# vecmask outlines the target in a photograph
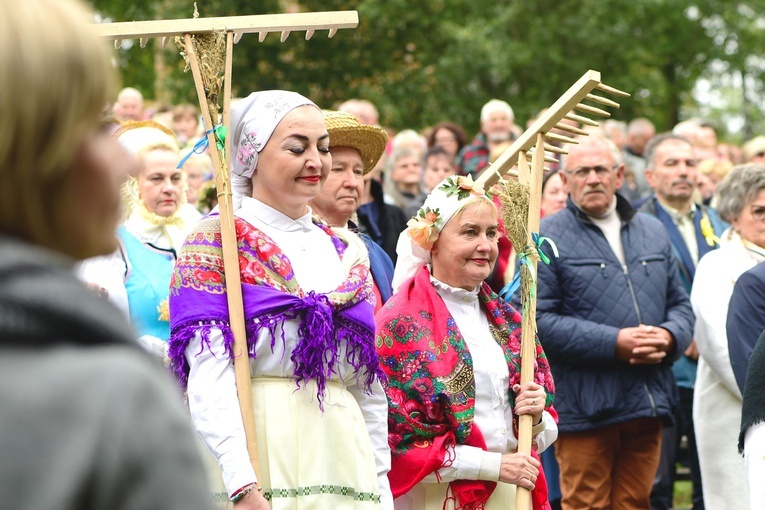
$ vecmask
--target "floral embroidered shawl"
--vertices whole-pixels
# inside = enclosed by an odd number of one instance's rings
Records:
[[[374,333],[371,276],[368,265],[360,263],[353,266],[344,282],[331,293],[304,292],[297,282],[289,259],[266,234],[240,218],[235,222],[249,356],[254,358],[258,332],[264,328],[269,329],[272,349],[279,336],[284,343],[284,332],[280,325],[285,320],[299,318],[298,342],[290,357],[296,366],[294,376],[298,385],[307,379],[316,381],[320,405],[328,381],[339,363],[348,362],[358,374],[363,371],[363,382],[367,391],[375,378],[381,375],[373,342]],[[200,331],[202,338],[202,349],[210,348],[210,330],[218,327],[223,333],[226,352],[233,361],[233,334],[230,326],[223,268],[219,218],[217,213],[205,217],[188,237],[178,257],[171,283],[169,303],[171,324],[169,351],[172,366],[184,387],[187,381],[188,367],[184,354],[192,338]],[[331,238],[339,257],[343,256],[346,246],[327,226],[315,221]],[[342,360],[342,347],[346,354]]]
[[[382,368],[388,379],[386,391],[389,403],[389,443],[392,453],[392,467],[389,476],[394,497],[405,494],[426,476],[451,462],[447,457],[447,446],[465,444],[485,448],[483,437],[474,423],[475,386],[472,359],[461,333],[443,301],[431,284],[429,271],[426,265],[396,293],[376,315],[376,344]],[[488,317],[493,336],[502,348],[510,373],[508,392],[511,407],[515,401],[512,386],[520,382],[520,364],[521,314],[508,304],[501,302],[484,282],[479,290],[479,301]],[[495,486],[496,482],[460,480],[451,483],[452,493],[457,497],[460,508],[483,508]],[[535,381],[547,391],[546,409],[553,403],[554,385],[547,359],[537,339],[536,344]]]

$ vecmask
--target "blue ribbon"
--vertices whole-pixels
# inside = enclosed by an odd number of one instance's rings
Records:
[[[195,144],[190,152],[184,156],[177,166],[176,169],[181,169],[190,157],[194,154],[202,154],[208,148],[209,144],[208,135],[214,133],[216,141],[216,145],[219,150],[224,150],[224,145],[227,132],[227,128],[221,125],[217,125],[212,129],[206,131],[203,137]]]
[[[521,285],[521,266],[525,265],[532,277],[532,287],[531,292],[532,298],[535,294],[536,284],[536,274],[527,250],[519,254],[519,268],[512,281],[501,289],[498,296],[506,302],[510,302],[514,294]],[[552,239],[541,236],[536,232],[531,233],[533,242],[541,261],[547,265],[551,262],[549,257],[541,250],[542,245],[546,242],[551,246],[555,258],[559,258],[559,253],[556,245]]]

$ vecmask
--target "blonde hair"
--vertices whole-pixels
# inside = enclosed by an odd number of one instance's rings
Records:
[[[95,135],[103,109],[111,93],[115,79],[107,43],[99,39],[90,23],[95,21],[91,12],[80,0],[27,0],[23,2],[0,0],[0,164],[0,230],[41,244],[56,246],[56,216],[66,212],[58,209],[66,201],[60,191],[67,181],[71,165],[83,140]]]

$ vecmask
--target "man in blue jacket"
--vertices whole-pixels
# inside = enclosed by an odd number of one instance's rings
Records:
[[[653,137],[645,148],[646,164],[645,178],[653,193],[638,210],[659,219],[669,236],[681,280],[686,291],[690,293],[698,261],[707,253],[719,247],[719,237],[729,225],[720,219],[713,208],[692,202],[696,187],[698,161],[691,142],[682,136],[666,133]],[[664,430],[661,458],[651,497],[651,510],[670,510],[673,506],[673,493],[678,446],[682,435],[688,437],[687,450],[693,487],[692,496],[692,510],[703,510],[704,506],[692,414],[692,406],[698,356],[694,341],[672,367],[678,387],[680,400],[675,412],[677,424]]]
[[[649,509],[649,496],[659,459],[662,426],[672,422],[672,411],[677,399],[671,364],[690,345],[694,318],[686,293],[682,285],[667,234],[658,220],[638,213],[615,191],[622,185],[624,169],[615,146],[604,138],[586,138],[571,148],[561,176],[570,193],[567,208],[543,220],[539,232],[557,243],[560,254],[556,259],[546,246],[551,263],[539,265],[537,318],[539,337],[549,357],[556,383],[556,405],[560,418],[556,454],[561,473],[562,507],[566,509],[630,508]]]

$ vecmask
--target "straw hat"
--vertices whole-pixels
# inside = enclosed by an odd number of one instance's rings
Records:
[[[122,144],[134,157],[149,147],[163,146],[176,153],[180,152],[179,146],[176,138],[173,132],[165,126],[154,121],[148,120],[142,121],[129,121],[124,123],[116,130],[112,136]]]
[[[358,150],[364,166],[364,174],[370,172],[375,166],[384,152],[388,137],[387,133],[380,127],[360,124],[357,118],[352,114],[336,111],[322,110],[323,115],[330,138],[330,147],[350,147]]]

